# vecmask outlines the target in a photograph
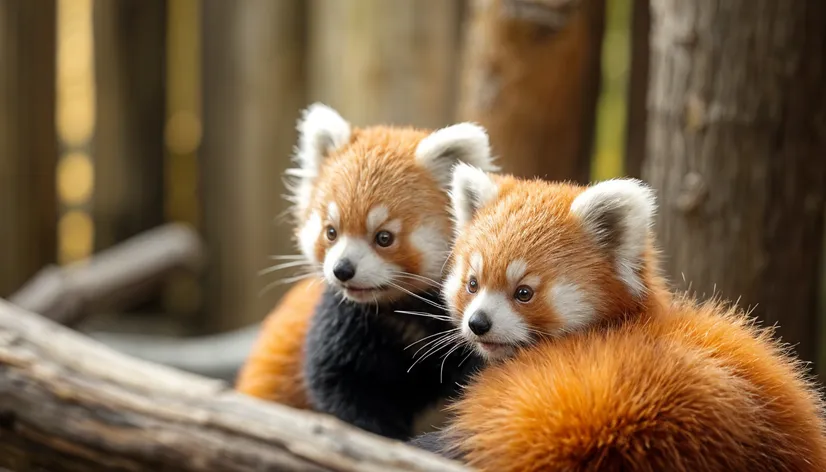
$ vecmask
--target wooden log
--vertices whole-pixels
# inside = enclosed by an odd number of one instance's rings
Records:
[[[56,9],[54,0],[0,0],[0,118],[0,215],[2,219],[0,233],[0,296],[8,296],[44,265],[54,262],[56,257],[57,207],[55,184],[55,169],[57,158],[57,147],[55,125],[55,33]]]
[[[503,156],[501,163],[505,171],[527,177],[538,176],[556,180],[569,179],[585,182],[589,180],[591,157],[601,70],[601,54],[606,0],[476,0],[471,3],[471,20],[466,37],[459,119],[477,121],[488,129],[495,154]]]
[[[288,207],[283,197],[282,173],[289,165],[297,135],[295,128],[300,109],[305,106],[303,67],[303,0],[247,0],[240,2],[205,0],[203,4],[203,37],[204,139],[200,156],[203,181],[203,225],[210,261],[207,276],[204,306],[208,309],[202,328],[209,332],[224,331],[261,321],[285,290],[283,284],[261,293],[277,274],[265,278],[256,274],[268,264],[268,255],[294,253],[290,226],[277,224],[277,218]]]
[[[455,114],[460,36],[460,2],[451,0],[313,0],[309,3],[310,99],[322,101],[335,108],[347,119],[356,125],[363,126],[381,123],[427,127],[440,127],[452,122]]]
[[[75,332],[5,302],[0,302],[0,466],[13,470],[90,471],[99,470],[254,471],[263,470],[294,471],[461,471],[467,469],[428,453],[359,430],[330,417],[260,401],[232,391],[225,384],[131,358],[111,350]]]
[[[820,258],[823,242],[826,189],[826,54],[826,4],[821,0],[803,0],[796,2],[755,2],[748,0],[727,0],[723,9],[719,1],[658,0],[652,3],[652,18],[648,136],[643,176],[659,191],[658,233],[669,273],[675,281],[686,280],[698,293],[717,294],[755,308],[755,314],[769,324],[777,323],[783,340],[795,344],[798,354],[806,361],[814,361],[818,321],[815,308]]]
[[[89,260],[80,261],[63,267],[49,265],[10,298],[11,302],[25,309],[39,313],[62,324],[73,325],[93,309],[121,307],[127,302],[136,300],[165,276],[178,269],[199,270],[204,263],[203,248],[198,234],[183,224],[168,224],[143,233],[97,254]]]

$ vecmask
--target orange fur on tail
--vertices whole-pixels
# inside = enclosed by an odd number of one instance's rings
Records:
[[[678,299],[661,313],[636,320],[616,329],[593,330],[542,343],[484,371],[452,408],[457,417],[448,431],[471,466],[483,471],[532,471],[547,470],[594,471],[599,470],[668,471],[826,471],[826,442],[821,401],[815,388],[804,378],[802,365],[770,337],[770,331],[756,328],[741,311],[713,303],[698,304],[687,299]]]
[[[236,389],[248,395],[285,404],[291,407],[305,409],[309,408],[303,376],[304,343],[311,319],[324,287],[321,281],[312,279],[300,282],[291,289],[263,323],[261,333],[238,377]]]

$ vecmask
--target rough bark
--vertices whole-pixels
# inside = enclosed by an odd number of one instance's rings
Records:
[[[54,0],[0,0],[0,113],[0,213],[2,217],[0,235],[0,296],[8,296],[45,264],[53,262],[56,256],[56,212],[55,167],[57,159],[57,148],[55,124],[55,33],[56,13]]]
[[[631,54],[628,90],[628,116],[626,124],[625,174],[629,176],[640,177],[645,156],[647,120],[647,96],[649,88],[649,65],[650,5],[650,0],[633,0],[632,13],[630,54]]]
[[[459,471],[465,468],[398,443],[363,432],[332,418],[255,400],[230,390],[225,384],[140,361],[115,352],[68,329],[0,301],[0,466],[14,470],[88,471],[103,470],[250,471],[254,470],[347,471]]]
[[[203,4],[203,103],[204,141],[200,156],[203,175],[203,226],[211,263],[207,276],[204,305],[208,308],[205,329],[213,332],[231,329],[260,321],[277,301],[285,286],[279,285],[270,290],[262,291],[273,279],[256,275],[268,264],[268,255],[294,252],[288,227],[277,224],[276,218],[286,210],[282,173],[288,166],[297,137],[295,127],[300,109],[306,105],[304,90],[303,61],[304,30],[302,22],[303,0],[249,0],[242,2],[228,2],[224,0],[206,0]]]
[[[356,125],[364,126],[379,123],[433,127],[443,126],[451,122],[454,114],[456,84],[454,80],[460,39],[458,24],[461,3],[451,0],[312,0],[309,8],[310,94],[312,100],[320,100],[335,108]]]
[[[768,323],[778,323],[783,340],[797,344],[798,353],[806,360],[814,360],[816,325],[815,307],[818,269],[823,240],[826,181],[826,41],[826,3],[820,0],[789,2],[739,0],[713,1],[656,0],[652,2],[651,79],[647,156],[643,175],[659,190],[660,206],[658,229],[670,274],[678,281],[683,277],[699,293],[715,293],[756,307],[755,313]]]
[[[73,325],[95,309],[123,307],[127,303],[142,299],[148,289],[157,287],[164,277],[179,269],[198,270],[204,265],[203,249],[199,236],[192,230],[184,225],[168,224],[143,233],[95,255],[91,259],[61,267],[57,266],[47,266],[22,288],[10,297],[11,302],[23,308],[43,315],[62,324]]]
[[[605,0],[474,0],[471,5],[471,20],[466,39],[461,94],[460,119],[479,122],[488,129],[494,150],[500,157],[504,170],[522,176],[538,176],[553,179],[570,179],[584,182],[589,179],[593,136],[601,70],[601,48],[604,26]]]

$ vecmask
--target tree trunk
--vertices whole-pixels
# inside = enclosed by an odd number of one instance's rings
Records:
[[[54,262],[56,255],[56,215],[55,167],[57,159],[57,147],[55,131],[55,32],[56,13],[54,0],[0,0],[0,116],[0,214],[2,218],[0,236],[0,296],[7,296],[45,265]]]
[[[632,7],[632,18],[630,35],[631,39],[630,51],[631,57],[628,90],[628,116],[626,124],[625,167],[627,175],[639,178],[642,173],[642,167],[645,157],[647,118],[647,96],[649,88],[649,68],[650,0],[633,0]]]
[[[359,430],[333,418],[256,400],[230,390],[225,384],[130,358],[40,317],[0,301],[0,467],[13,470],[88,471],[104,470],[249,471],[257,470],[302,471],[461,471],[465,468],[435,456]]]
[[[224,331],[262,320],[283,292],[283,286],[276,286],[262,295],[262,289],[274,279],[257,276],[258,272],[268,265],[268,255],[292,253],[291,228],[276,218],[286,210],[282,173],[288,166],[297,137],[295,129],[300,109],[305,106],[303,67],[303,0],[248,0],[241,2],[206,0],[203,5],[203,31],[204,142],[201,157],[204,187],[202,191],[205,237],[210,253],[205,305],[208,309],[206,326],[211,331]]]
[[[488,129],[495,154],[502,156],[501,163],[505,171],[522,176],[538,176],[556,180],[569,179],[585,182],[589,179],[593,136],[601,70],[601,47],[604,26],[605,0],[474,0],[471,7],[471,19],[466,40],[461,94],[460,119],[477,121]]]
[[[691,283],[693,290],[732,299],[742,297],[741,304],[756,306],[755,313],[769,324],[778,323],[784,340],[795,344],[801,358],[814,361],[818,264],[823,242],[826,165],[826,4],[821,0],[786,2],[739,0],[713,1],[656,0],[652,3],[651,78],[647,158],[643,175],[660,191],[659,233],[671,276]]]
[[[460,38],[459,29],[460,2],[451,0],[312,0],[310,11],[310,96],[335,108],[354,124],[364,126],[379,123],[428,127],[439,127],[451,123],[454,114],[456,87],[455,78]]]

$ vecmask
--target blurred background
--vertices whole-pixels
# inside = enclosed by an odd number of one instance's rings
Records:
[[[91,334],[123,351],[228,379],[249,348],[255,327],[289,286],[278,273],[259,275],[274,255],[295,253],[285,209],[281,176],[289,164],[300,110],[316,100],[331,105],[357,126],[385,123],[435,128],[470,119],[486,126],[506,171],[520,175],[584,182],[625,175],[645,178],[658,190],[661,208],[657,228],[667,269],[675,287],[739,301],[769,324],[779,323],[782,336],[809,362],[822,356],[824,205],[826,178],[826,109],[823,42],[811,41],[814,13],[799,6],[759,6],[740,0],[721,10],[712,2],[659,1],[653,12],[645,0],[0,0],[0,228],[0,296]],[[782,18],[786,28],[760,30],[764,18]]]

